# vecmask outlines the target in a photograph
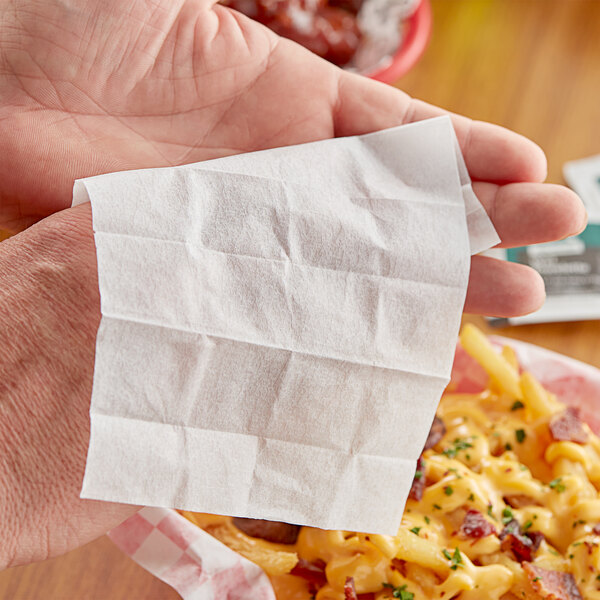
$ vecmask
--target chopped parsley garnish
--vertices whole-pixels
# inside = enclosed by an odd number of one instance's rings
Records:
[[[531,520],[529,520],[522,526],[522,530],[525,531],[532,527],[533,523]]]
[[[582,525],[586,523],[586,521],[582,519],[577,519],[579,520],[574,521],[572,527],[575,528],[579,525]]]
[[[419,480],[421,479],[423,475],[423,471],[421,470],[416,470],[414,477],[415,480]]]
[[[502,514],[502,523],[505,525],[511,521],[514,517],[512,510],[507,507],[503,509]]]
[[[519,400],[515,400],[511,407],[511,411],[514,411],[519,409],[524,408],[524,403]]]
[[[536,582],[541,580],[541,577],[537,576],[539,577],[535,577],[532,581],[532,582]]]
[[[550,488],[555,490],[556,492],[560,493],[565,491],[566,487],[564,483],[563,484],[562,479],[561,477],[557,477],[548,484]]]
[[[471,492],[468,498],[469,501],[474,501],[475,499],[474,494]]]
[[[395,587],[391,584],[386,582],[382,584],[384,588],[392,589],[392,596],[400,600],[414,600],[414,594],[406,589],[407,588],[406,584],[401,586]]]
[[[450,458],[455,458],[458,452],[474,447],[469,441],[465,439],[457,438],[452,442],[452,446],[449,447],[443,450],[443,454]]]
[[[512,449],[512,445],[510,443],[506,443],[504,447],[505,449],[505,451],[511,451]]]
[[[424,520],[426,524],[430,524],[430,518],[428,516],[424,516]]]
[[[492,504],[488,504],[487,511],[488,516],[493,517],[493,506]]]
[[[524,429],[517,429],[515,432],[516,439],[518,443],[523,443],[526,437],[526,433]]]
[[[416,526],[410,529],[410,531],[416,535],[418,536],[420,531],[421,527],[416,527]]]
[[[442,508],[441,506],[437,504],[433,504],[433,509],[441,510]]]
[[[445,558],[451,561],[450,570],[456,570],[460,565],[462,568],[463,564],[462,557],[459,549],[456,547],[452,555],[448,550],[444,549],[443,552]]]
[[[453,490],[454,491],[452,487],[448,485],[444,487],[444,491],[445,495],[449,496],[453,494]]]
[[[452,473],[456,476],[457,479],[462,479],[462,476],[456,468],[449,468],[448,471]]]

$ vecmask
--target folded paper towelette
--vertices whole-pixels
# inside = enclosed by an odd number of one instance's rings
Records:
[[[336,139],[224,158],[182,167],[114,173],[75,182],[74,204],[91,200],[97,253],[102,319],[98,333],[91,411],[91,438],[81,497],[285,521],[335,529],[395,533],[434,412],[449,375],[469,273],[470,255],[498,243],[497,235],[473,192],[449,118],[444,117],[362,136]]]

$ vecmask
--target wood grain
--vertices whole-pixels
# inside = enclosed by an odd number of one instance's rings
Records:
[[[433,2],[434,30],[431,42],[421,62],[396,85],[413,96],[473,118],[489,121],[505,126],[531,138],[543,148],[548,158],[548,182],[563,183],[562,165],[567,161],[600,153],[600,3],[596,0],[473,0],[455,1],[439,0]],[[600,321],[548,324],[492,329],[481,318],[468,316],[464,320],[473,322],[488,332],[524,340],[568,355],[600,367]]]
[[[474,118],[496,122],[531,137],[546,150],[549,161],[549,181],[562,183],[561,169],[564,161],[600,153],[600,2],[596,0],[433,0],[434,30],[430,45],[420,64],[397,85],[412,95]],[[106,537],[64,556],[44,563],[13,569],[0,574],[0,599],[15,600],[109,599],[114,600],[160,599],[169,600],[179,597],[176,593],[121,554]],[[600,367],[600,322],[526,326],[493,331],[550,348]],[[464,317],[487,329],[480,318]]]

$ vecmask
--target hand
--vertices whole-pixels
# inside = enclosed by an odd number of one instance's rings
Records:
[[[395,89],[341,71],[233,11],[201,0],[64,1],[2,0],[0,10],[0,224],[18,231],[70,204],[73,179],[109,171],[180,164],[264,148],[367,132],[440,114],[440,110],[411,99]],[[6,541],[0,551],[0,565],[17,564],[60,554],[103,533],[135,510],[131,507],[83,501],[78,498],[88,439],[88,415],[96,331],[99,311],[94,248],[88,208],[81,207],[59,213],[0,245],[0,477],[0,517]],[[507,246],[561,238],[580,230],[586,220],[579,200],[565,188],[536,184],[545,177],[545,159],[534,143],[500,128],[455,116],[454,123],[476,190]],[[539,276],[527,268],[474,257],[466,309],[504,316],[536,309],[544,294]]]
[[[0,568],[40,560],[63,553],[97,537],[136,511],[137,507],[79,499],[89,438],[89,400],[91,396],[96,332],[100,318],[95,247],[91,231],[91,212],[88,204],[53,215],[0,245],[0,527],[2,531],[0,550]]]
[[[441,110],[412,99],[395,89],[342,71],[234,11],[205,0],[158,0],[154,2],[110,0],[49,1],[5,0],[0,5],[0,203],[0,224],[18,229],[69,205],[73,179],[109,171],[183,164],[232,154],[332,137],[359,134],[441,114]],[[495,223],[504,247],[562,238],[579,231],[585,224],[584,210],[575,195],[562,187],[535,184],[546,177],[545,156],[532,142],[499,127],[454,116],[454,123],[477,193]],[[527,267],[474,257],[465,311],[501,316],[520,314],[536,309],[544,299],[541,278]]]

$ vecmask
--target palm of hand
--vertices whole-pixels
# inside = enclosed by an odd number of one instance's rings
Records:
[[[331,110],[335,100],[335,69],[323,61],[315,60],[305,51],[230,10],[191,2],[128,3],[104,2],[97,6],[90,0],[72,7],[51,3],[38,3],[35,8],[16,6],[5,15],[4,33],[8,31],[11,41],[2,51],[0,77],[0,154],[9,158],[0,167],[0,223],[18,228],[69,205],[73,178],[101,172],[187,163],[238,153],[329,137],[335,133]],[[36,167],[44,165],[46,173],[41,179]]]

